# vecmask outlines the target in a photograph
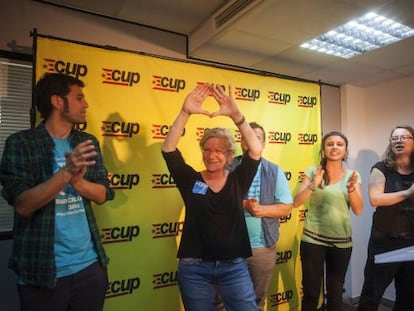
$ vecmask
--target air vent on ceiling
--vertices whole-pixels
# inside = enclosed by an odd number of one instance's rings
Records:
[[[214,20],[216,28],[217,29],[219,28],[231,20],[251,4],[259,1],[251,0],[236,0],[226,7],[215,16],[214,15]]]
[[[197,49],[217,35],[221,31],[225,29],[235,22],[237,19],[251,10],[258,4],[263,0],[232,0],[234,1],[229,1],[222,7],[212,14],[212,16],[198,27],[197,29],[190,34],[189,39],[189,54],[192,55]]]

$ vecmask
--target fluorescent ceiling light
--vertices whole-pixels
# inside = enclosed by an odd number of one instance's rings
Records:
[[[313,50],[327,54],[345,58],[350,58],[374,49],[379,48],[414,35],[414,30],[411,28],[372,12],[338,27],[320,36],[302,44],[301,47],[307,48]]]

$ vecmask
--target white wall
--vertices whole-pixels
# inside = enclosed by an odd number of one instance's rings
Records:
[[[330,131],[341,131],[342,127],[341,115],[340,98],[340,90],[338,87],[334,87],[326,85],[321,85],[321,114],[322,132],[326,133]]]
[[[381,158],[387,145],[391,130],[397,125],[406,124],[414,126],[414,76],[407,78],[393,81],[366,88],[359,88],[349,85],[341,86],[341,115],[343,131],[348,136],[350,143],[350,157],[348,163],[360,172],[362,176],[364,199],[364,210],[362,215],[358,217],[352,217],[353,227],[354,248],[347,280],[347,288],[351,290],[351,298],[359,297],[363,282],[363,270],[367,254],[367,244],[372,221],[372,214],[374,210],[369,203],[368,199],[367,188],[370,167]],[[394,301],[395,297],[393,285],[386,290],[384,298]]]

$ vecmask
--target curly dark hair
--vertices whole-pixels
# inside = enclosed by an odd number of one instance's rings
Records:
[[[56,73],[46,73],[37,81],[34,93],[34,101],[37,108],[40,114],[42,119],[46,120],[50,115],[52,111],[51,96],[56,95],[61,97],[65,97],[70,91],[70,86],[76,85],[83,88],[85,86],[84,82],[72,76],[64,74]]]

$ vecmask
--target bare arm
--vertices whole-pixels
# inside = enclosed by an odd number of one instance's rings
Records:
[[[258,160],[261,158],[262,146],[255,133],[250,126],[243,115],[240,111],[232,95],[232,89],[229,85],[229,90],[227,95],[221,87],[216,85],[212,87],[213,95],[221,108],[210,115],[213,117],[221,115],[230,117],[239,129],[241,134],[244,138],[246,142],[248,149],[249,156],[253,159]]]
[[[312,181],[308,176],[304,175],[302,182],[294,198],[294,201],[293,206],[296,207],[303,205],[309,198],[314,190],[315,189],[321,184],[324,172],[324,170],[322,170],[321,166],[318,166],[314,177]]]
[[[278,218],[282,217],[287,216],[291,213],[292,208],[292,204],[277,203],[271,204],[262,205],[258,203],[256,199],[249,199],[242,202],[245,209],[249,210],[252,215],[256,217],[267,217]]]
[[[188,95],[184,101],[183,105],[166,137],[162,146],[162,151],[167,152],[171,152],[176,150],[177,145],[191,114],[202,114],[209,115],[209,112],[201,108],[203,102],[209,94],[210,86],[211,85],[205,84],[199,85]]]
[[[102,204],[105,202],[106,196],[106,190],[105,186],[102,185],[97,183],[94,183],[82,178],[78,182],[74,183],[72,183],[73,186],[83,198],[85,198],[98,204]]]
[[[71,183],[81,196],[97,203],[104,203],[106,195],[106,188],[102,185],[93,183],[83,179],[87,166],[93,165],[97,162],[92,158],[97,155],[92,141],[88,140],[77,145],[71,152],[66,154],[66,163],[65,167],[58,171],[50,178],[44,182],[33,187],[21,193],[15,200],[14,205],[17,213],[23,216],[29,216],[34,212],[47,204],[54,199],[56,195],[70,183]]]
[[[298,207],[304,204],[312,194],[312,190],[308,187],[311,183],[309,177],[305,176],[304,177],[296,194],[294,197],[294,201],[293,205],[294,207]]]
[[[369,180],[369,196],[370,202],[373,207],[391,205],[396,204],[406,199],[410,198],[414,198],[414,184],[406,190],[398,191],[396,192],[384,193],[386,180],[384,175],[381,171],[376,168],[373,168]]]
[[[363,208],[363,204],[361,190],[361,184],[357,182],[358,176],[357,178],[357,173],[354,171],[350,177],[347,182],[347,186],[349,197],[350,206],[355,215],[360,215],[362,212]]]

